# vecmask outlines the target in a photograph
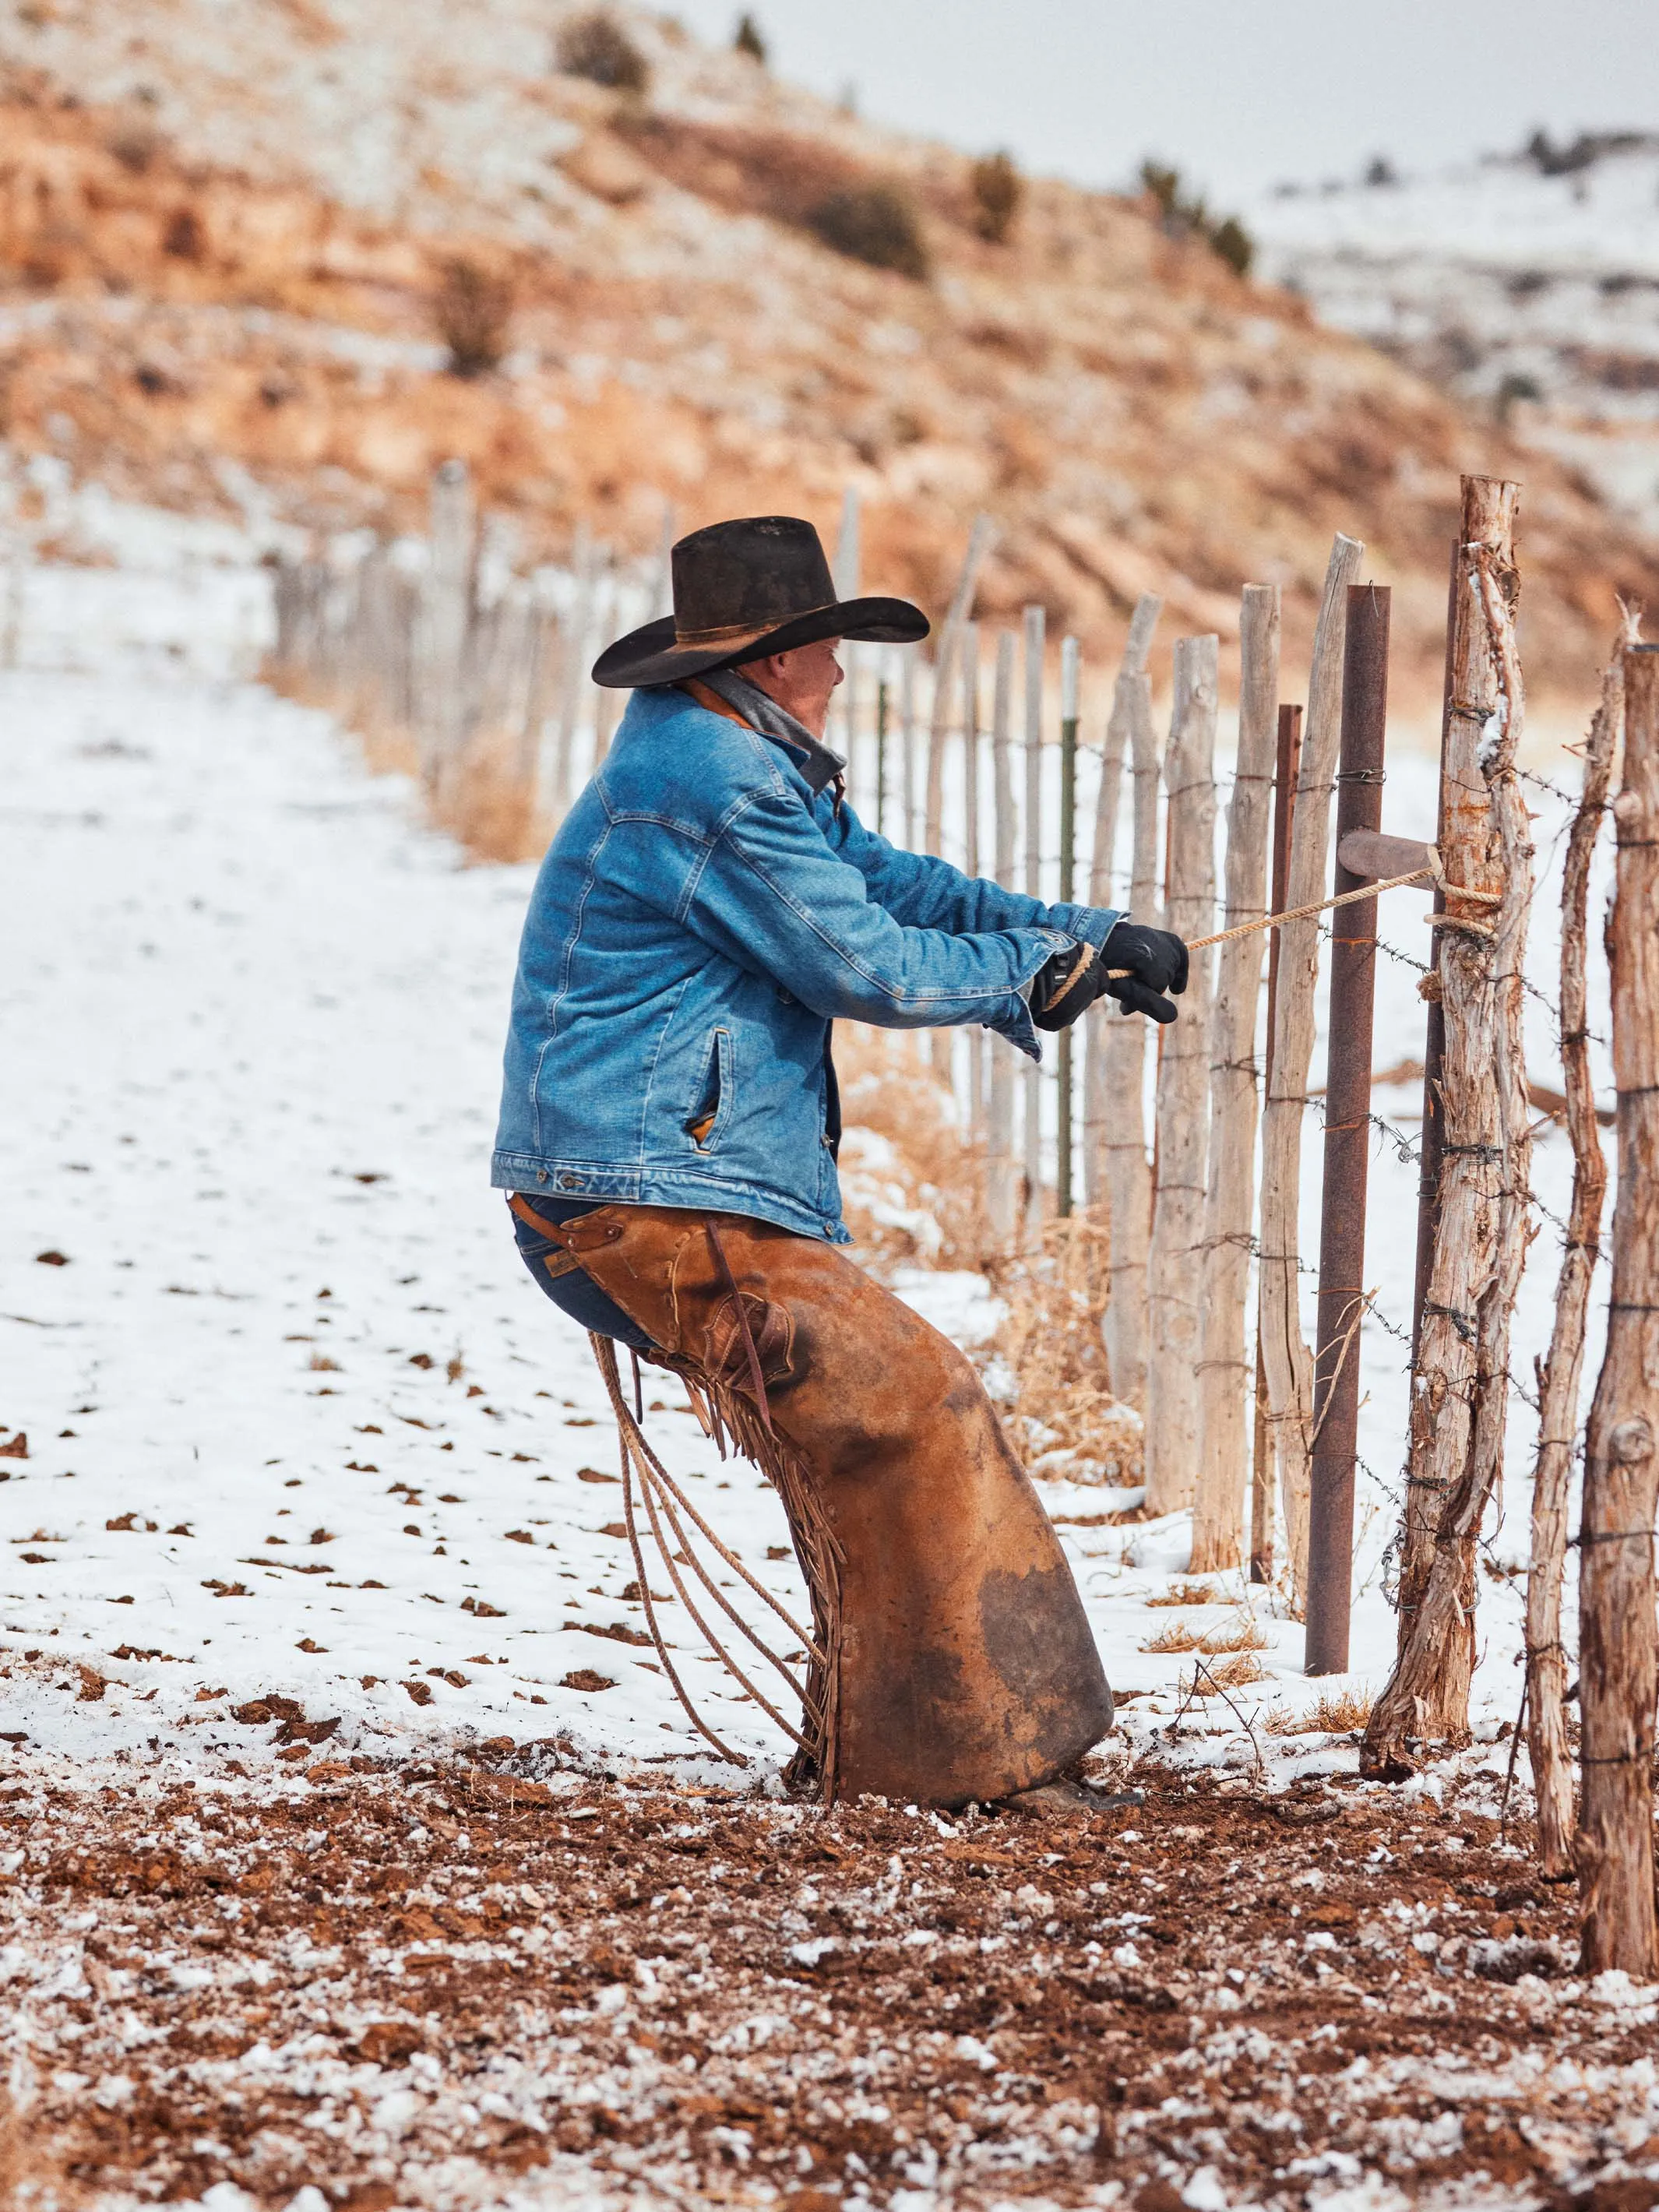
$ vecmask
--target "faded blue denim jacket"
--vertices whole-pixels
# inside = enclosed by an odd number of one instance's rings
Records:
[[[635,692],[608,753],[558,830],[538,872],[524,928],[514,993],[492,1183],[530,1194],[732,1212],[846,1243],[835,1156],[840,1120],[828,1042],[836,1017],[900,1029],[980,1023],[1041,1057],[1023,989],[1054,951],[1079,939],[1103,945],[1117,911],[1040,902],[889,844],[830,790],[814,791],[792,745],[726,719],[671,688]]]

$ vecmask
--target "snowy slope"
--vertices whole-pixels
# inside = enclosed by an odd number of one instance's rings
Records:
[[[1580,465],[1613,506],[1649,531],[1659,526],[1659,141],[1629,133],[1630,143],[1583,150],[1580,167],[1520,156],[1468,162],[1439,173],[1391,181],[1281,189],[1249,210],[1265,276],[1306,293],[1323,321],[1371,340],[1466,398],[1500,408],[1523,438]]]
[[[685,1721],[640,1635],[607,1417],[586,1345],[525,1274],[486,1176],[501,1027],[527,872],[471,867],[420,824],[403,785],[368,778],[338,730],[249,681],[266,616],[258,571],[185,569],[33,571],[23,604],[24,666],[0,675],[7,764],[0,812],[9,949],[1,984],[0,1449],[27,1435],[27,1456],[0,1456],[0,1694],[19,1750],[206,1763],[319,1755],[275,1718],[236,1722],[232,1709],[276,1695],[337,1726],[325,1756],[555,1737],[591,1763],[697,1759]],[[1170,1714],[1184,1660],[1139,1648],[1172,1614],[1146,1605],[1186,1563],[1186,1519],[1126,1528],[1090,1525],[1118,1495],[1047,1483],[1115,1683],[1133,1692],[1132,1737]],[[780,1507],[750,1468],[718,1461],[672,1383],[657,1382],[649,1430],[705,1513],[787,1602],[801,1602]],[[1395,1325],[1408,1313],[1415,1169],[1378,1139],[1368,1276]],[[1403,1352],[1381,1323],[1367,1324],[1364,1456],[1391,1486],[1403,1435]],[[1376,1565],[1392,1519],[1387,1492],[1366,1486],[1355,1675],[1377,1683],[1393,1639]],[[788,1746],[679,1629],[689,1677],[714,1724],[770,1772]],[[1518,1594],[1484,1583],[1482,1711],[1513,1717]],[[1257,1706],[1305,1705],[1298,1631],[1256,1594],[1268,1646]],[[1388,963],[1380,980],[1378,1063],[1421,1048],[1415,969]],[[910,1276],[905,1293],[948,1328],[982,1329],[985,1303],[960,1276]],[[1544,1342],[1553,1266],[1547,1236],[1528,1277],[1515,1369]],[[1394,827],[1425,827],[1432,797],[1424,764],[1403,760],[1389,797]],[[1384,932],[1421,957],[1421,893],[1391,900]],[[1536,1182],[1548,1205],[1564,1211],[1565,1146],[1542,1140]],[[1319,1159],[1310,1117],[1304,1240],[1314,1243]],[[1525,1516],[1512,1508],[1498,1550],[1518,1555]],[[1182,1618],[1217,1626],[1245,1593]],[[1411,1088],[1379,1095],[1379,1109],[1413,1114]],[[1518,1407],[1513,1462],[1525,1467],[1531,1425]],[[1537,972],[1553,958],[1541,911]],[[1206,1756],[1244,1755],[1224,1735]]]

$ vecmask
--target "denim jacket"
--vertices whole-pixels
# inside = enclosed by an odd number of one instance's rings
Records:
[[[665,689],[635,692],[606,757],[560,827],[538,872],[524,927],[512,1005],[492,1183],[524,1192],[738,1212],[845,1243],[834,1153],[840,1127],[828,1038],[836,1017],[895,1028],[982,1024],[1041,1057],[1023,988],[1054,951],[1082,939],[1101,946],[1118,916],[1115,910],[1042,903],[890,845],[832,791],[813,792],[792,748]]]

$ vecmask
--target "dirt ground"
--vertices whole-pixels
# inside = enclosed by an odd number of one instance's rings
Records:
[[[1007,1814],[947,1818],[869,1802],[836,1811],[707,1790],[644,1790],[570,1773],[552,1743],[471,1766],[386,1770],[325,1761],[290,1778],[72,1791],[15,1774],[0,1790],[0,1978],[8,1982],[10,2100],[0,2186],[16,2208],[191,2202],[370,2212],[404,2206],[789,2203],[808,2212],[845,2203],[1185,2206],[1649,2206],[1659,2201],[1654,1991],[1576,1978],[1575,1895],[1535,1881],[1519,1832],[1461,1808],[1455,1777],[1443,1807],[1333,1777],[1267,1796],[1248,1782],[1142,1771],[1145,1806],[1063,1824]]]

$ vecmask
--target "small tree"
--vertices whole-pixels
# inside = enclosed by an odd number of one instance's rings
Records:
[[[902,189],[893,184],[876,183],[836,191],[817,204],[807,218],[808,226],[822,241],[836,252],[876,268],[890,270],[920,282],[929,275],[930,263],[915,204]]]
[[[448,349],[447,373],[465,380],[477,377],[497,368],[508,349],[516,289],[512,276],[504,270],[493,270],[466,257],[456,256],[442,263],[434,307],[434,327]]]
[[[567,21],[559,32],[556,47],[557,65],[562,72],[587,80],[607,88],[637,94],[646,92],[650,70],[643,55],[616,20],[603,9]]]
[[[979,235],[988,242],[1000,245],[1006,241],[1024,196],[1024,183],[1012,160],[1006,151],[999,151],[974,161],[971,171],[971,185],[975,208],[975,227]]]
[[[734,50],[749,57],[763,68],[766,66],[769,57],[765,40],[752,14],[746,11],[740,17],[733,40]]]

